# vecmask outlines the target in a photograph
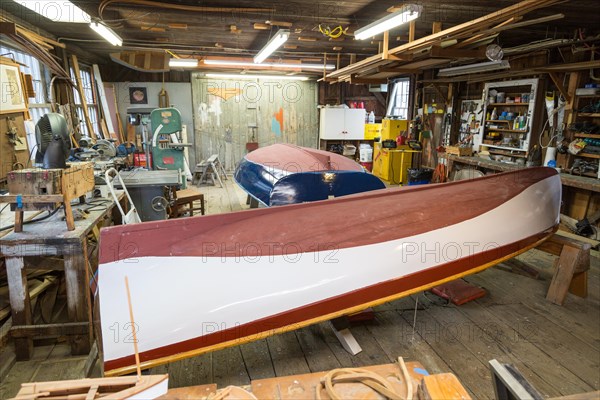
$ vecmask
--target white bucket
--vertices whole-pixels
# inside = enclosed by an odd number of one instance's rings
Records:
[[[548,164],[550,161],[554,161],[556,156],[556,151],[557,151],[556,147],[549,147],[546,149],[546,153],[543,165],[546,166],[548,166]]]
[[[373,156],[373,149],[371,148],[360,148],[359,152],[360,154],[360,162],[372,162]]]

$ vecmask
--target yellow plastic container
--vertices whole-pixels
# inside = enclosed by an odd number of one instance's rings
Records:
[[[364,137],[365,140],[373,140],[377,137],[381,137],[382,123],[376,123],[372,124],[365,124]]]

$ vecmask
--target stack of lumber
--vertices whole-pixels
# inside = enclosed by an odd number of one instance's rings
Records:
[[[407,73],[448,63],[455,58],[461,58],[468,55],[464,50],[471,47],[476,47],[481,40],[504,30],[547,21],[564,17],[561,13],[554,16],[519,22],[525,14],[557,4],[561,0],[525,0],[495,12],[412,41],[388,50],[384,39],[384,50],[379,54],[367,58],[327,74],[325,80],[331,82],[351,82],[360,83],[360,79],[365,80],[387,79],[400,73]],[[416,62],[419,57],[423,58]]]

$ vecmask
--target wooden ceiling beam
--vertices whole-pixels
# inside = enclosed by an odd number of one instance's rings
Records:
[[[438,46],[433,46],[430,51],[429,55],[433,58],[454,58],[458,59],[465,58],[484,58],[486,57],[484,48],[471,50],[464,49],[448,48],[442,48]]]
[[[562,77],[559,77],[557,72],[548,72],[549,77],[550,77],[561,94],[566,100],[567,103],[571,103],[571,97],[562,82],[563,82]]]
[[[387,83],[387,79],[378,79],[360,78],[353,74],[350,78],[350,83],[353,84],[382,84]]]

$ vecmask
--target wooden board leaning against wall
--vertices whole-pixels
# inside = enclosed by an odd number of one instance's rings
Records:
[[[8,58],[0,57],[0,170],[0,186],[5,182],[7,174],[12,170],[26,167],[29,160],[29,149],[26,136],[24,122],[27,117],[27,95],[25,95],[26,84],[20,72],[19,65]]]

